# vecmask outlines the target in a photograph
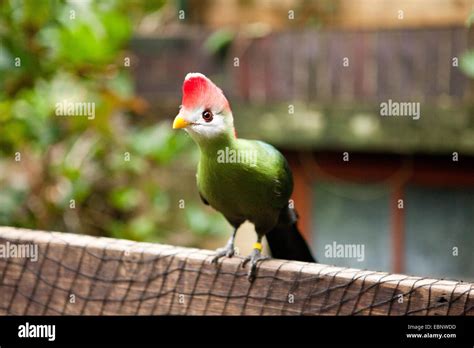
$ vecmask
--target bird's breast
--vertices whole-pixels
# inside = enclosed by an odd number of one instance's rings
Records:
[[[263,172],[259,168],[249,165],[244,165],[236,163],[218,163],[220,162],[208,163],[204,162],[199,165],[198,169],[197,180],[199,191],[214,209],[219,210],[228,220],[248,220],[254,222],[262,218],[267,219],[269,215],[273,216],[289,198],[289,194],[282,187],[282,183],[269,173]]]

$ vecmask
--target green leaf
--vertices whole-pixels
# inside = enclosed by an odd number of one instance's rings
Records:
[[[130,234],[133,239],[141,241],[145,240],[151,236],[155,230],[155,225],[153,221],[150,217],[146,216],[139,216],[131,221],[129,227]]]
[[[152,159],[161,164],[165,164],[175,157],[189,142],[185,135],[172,130],[171,126],[167,121],[159,124],[139,130],[132,134],[129,139],[130,145],[134,151],[141,155]]]
[[[209,52],[213,54],[224,54],[227,49],[230,45],[234,39],[235,35],[233,32],[225,29],[221,29],[216,31],[210,35],[207,39],[204,44],[205,49]]]
[[[474,22],[474,6],[470,13],[466,21],[466,25],[469,29],[471,26]]]
[[[139,205],[142,198],[141,192],[139,190],[132,188],[120,188],[112,191],[110,195],[110,201],[113,206],[121,210],[127,211],[135,208]]]
[[[474,50],[469,50],[461,56],[460,63],[460,67],[463,72],[468,76],[471,78],[474,78]]]
[[[229,233],[229,226],[225,220],[220,213],[212,212],[207,212],[200,208],[194,205],[190,205],[189,207],[186,207],[185,212],[186,220],[189,227],[192,231],[199,235],[221,235]]]

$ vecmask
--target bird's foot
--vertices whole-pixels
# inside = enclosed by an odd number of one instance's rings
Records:
[[[217,263],[218,259],[224,257],[230,257],[234,256],[235,252],[234,244],[228,243],[225,247],[217,249],[215,254],[211,261],[211,263]]]
[[[257,248],[255,248],[251,253],[251,254],[244,259],[242,263],[242,267],[246,267],[245,266],[249,261],[250,263],[250,268],[248,274],[248,279],[251,283],[255,278],[256,274],[257,264],[260,261],[262,261],[269,258],[268,256],[262,255],[261,250]]]

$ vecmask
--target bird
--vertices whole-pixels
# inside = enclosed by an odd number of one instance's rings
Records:
[[[199,195],[203,203],[210,206],[222,214],[233,228],[233,232],[225,246],[216,250],[211,262],[216,263],[221,257],[232,257],[235,253],[235,239],[238,228],[246,221],[253,223],[257,236],[251,252],[242,262],[242,268],[251,263],[247,274],[249,281],[254,281],[258,263],[268,258],[262,251],[262,238],[266,237],[273,258],[310,262],[317,262],[297,227],[298,216],[290,200],[293,189],[292,173],[285,157],[273,146],[262,141],[238,138],[235,130],[232,109],[222,90],[202,73],[187,73],[182,86],[182,100],[178,113],[173,122],[172,129],[184,129],[199,147],[200,155],[196,176]]]

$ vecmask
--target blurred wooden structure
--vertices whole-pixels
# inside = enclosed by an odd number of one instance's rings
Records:
[[[12,257],[0,259],[0,315],[227,315],[474,315],[474,291],[473,284],[335,267],[324,265],[268,259],[259,266],[257,277],[253,283],[249,283],[239,257],[221,260],[217,266],[209,263],[212,252],[170,246],[52,232],[46,232],[0,227],[0,244],[10,247],[20,245],[38,245],[39,257],[35,263],[27,258]]]
[[[232,0],[214,0],[210,1],[194,0],[184,0],[185,8],[190,10],[194,21],[211,28],[218,28],[226,26],[244,27],[250,23],[261,23],[277,30],[299,27],[303,25],[324,25],[325,27],[351,29],[373,29],[435,27],[459,25],[463,25],[474,4],[473,0],[354,0],[321,0],[317,1],[287,0],[274,1],[270,0],[250,0],[246,1]],[[295,17],[290,20],[288,16],[288,11],[293,11]]]
[[[230,44],[224,56],[217,56],[206,50],[206,41],[211,33],[191,31],[181,37],[155,38],[138,38],[133,41],[132,48],[140,62],[136,67],[137,83],[140,93],[152,101],[158,92],[166,102],[166,97],[177,103],[179,99],[176,91],[180,89],[183,78],[189,71],[200,71],[214,78],[233,102],[274,103],[283,102],[290,103],[339,102],[376,103],[389,98],[408,98],[423,102],[441,102],[445,106],[462,101],[467,101],[472,95],[468,88],[469,80],[459,69],[460,58],[474,42],[468,30],[462,27],[429,29],[407,29],[380,31],[364,31],[310,30],[272,33],[260,38],[237,36]]]

